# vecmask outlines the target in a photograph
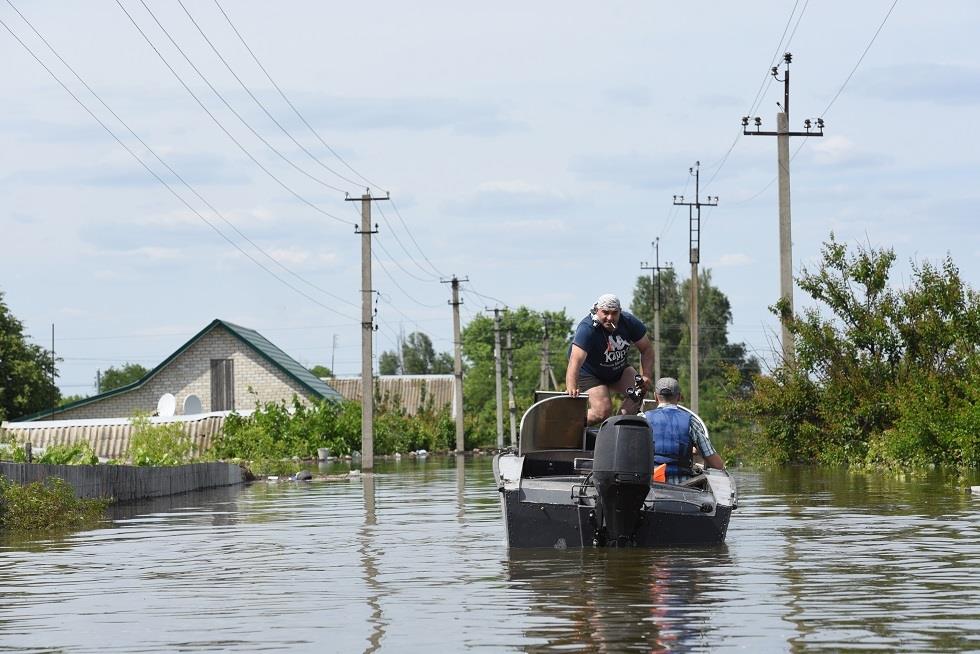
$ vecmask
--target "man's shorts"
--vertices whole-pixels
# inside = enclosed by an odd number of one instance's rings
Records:
[[[604,381],[588,373],[580,372],[578,378],[577,383],[579,392],[586,392],[591,389],[600,386],[607,386],[616,382],[614,381]]]

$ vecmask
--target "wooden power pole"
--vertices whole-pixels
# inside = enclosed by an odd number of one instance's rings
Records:
[[[662,267],[659,263],[659,236],[652,243],[655,250],[655,264],[649,267],[648,262],[641,262],[641,270],[651,270],[651,302],[654,318],[654,383],[661,377],[661,350],[660,327],[660,312],[662,308],[662,301],[660,281],[660,271],[665,270],[672,270],[672,265],[669,261]]]

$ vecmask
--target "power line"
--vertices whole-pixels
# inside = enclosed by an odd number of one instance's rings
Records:
[[[864,50],[838,90],[825,108],[821,115],[826,116],[831,108],[842,93],[870,50],[882,30],[897,4],[899,0],[893,0],[893,2]],[[765,192],[776,181],[777,177],[775,175],[762,189],[747,199],[734,202],[733,205],[738,206],[753,201]],[[806,140],[803,139],[790,158],[790,161],[794,160],[799,153],[806,144]]]
[[[241,231],[231,222],[172,167],[123,120],[60,54],[15,5],[11,0],[6,1],[34,33],[52,53],[74,76],[103,107],[163,166],[220,219],[253,247],[271,261],[288,273],[309,286],[326,295],[351,306],[357,306],[347,300],[328,291],[311,282],[289,268],[262,248]]]
[[[151,168],[124,142],[42,61],[32,49],[17,36],[6,22],[0,19],[0,23],[18,42],[46,71],[107,133],[148,171],[156,180],[162,184],[185,206],[226,241],[264,271],[292,290],[319,306],[347,318],[354,319],[319,301],[291,284],[261,263],[225,234],[194,207],[155,171]]]
[[[303,115],[290,100],[252,50],[219,2],[215,0],[215,4],[252,58],[281,97],[303,123],[328,151],[353,173],[359,177],[370,186],[381,189],[385,186],[373,182],[355,169],[328,144],[306,119]]]
[[[309,173],[300,167],[287,157],[259,133],[226,99],[194,63],[166,28],[162,24],[155,14],[148,6],[144,0],[140,0],[140,2],[163,33],[188,64],[226,107],[251,133],[288,165],[311,180],[332,190],[347,194],[346,190],[331,184]],[[279,123],[273,118],[273,122]]]
[[[423,274],[428,275],[430,279],[420,281],[432,281],[432,278],[439,279],[439,275],[434,275],[419,264],[412,254],[407,249],[388,220],[386,215],[379,205],[379,211],[386,225],[398,244],[409,258],[419,269]],[[411,232],[402,220],[402,226],[411,238]]]
[[[391,205],[400,221],[416,248],[428,264],[437,275],[439,278],[447,276],[436,268],[422,250],[411,231],[408,227],[397,206],[394,200],[391,200]]]
[[[329,172],[343,180],[357,187],[362,184],[350,179],[334,170],[296,139],[272,114],[244,82],[227,61],[191,14],[182,0],[177,1],[192,23],[224,66],[256,104],[275,125],[298,147],[314,161]],[[336,190],[342,190],[332,186]]]
[[[305,198],[284,182],[266,167],[238,141],[190,88],[153,43],[135,20],[124,7],[119,0],[115,0],[117,4],[144,39],[178,81],[212,120],[250,160],[285,190],[301,202],[321,214],[333,220],[349,225],[356,226],[356,224],[332,214]]]

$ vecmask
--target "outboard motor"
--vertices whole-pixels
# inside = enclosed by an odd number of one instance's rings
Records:
[[[614,546],[624,546],[632,544],[641,516],[641,510],[651,485],[651,473],[654,466],[654,449],[650,427],[644,417],[631,415],[620,415],[608,419],[600,426],[595,445],[592,476],[598,496],[596,519],[596,543]]]

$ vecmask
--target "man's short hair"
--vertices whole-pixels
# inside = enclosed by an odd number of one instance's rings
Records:
[[[666,398],[673,398],[678,397],[680,393],[680,389],[678,381],[676,379],[668,377],[662,377],[655,384],[655,393]]]

